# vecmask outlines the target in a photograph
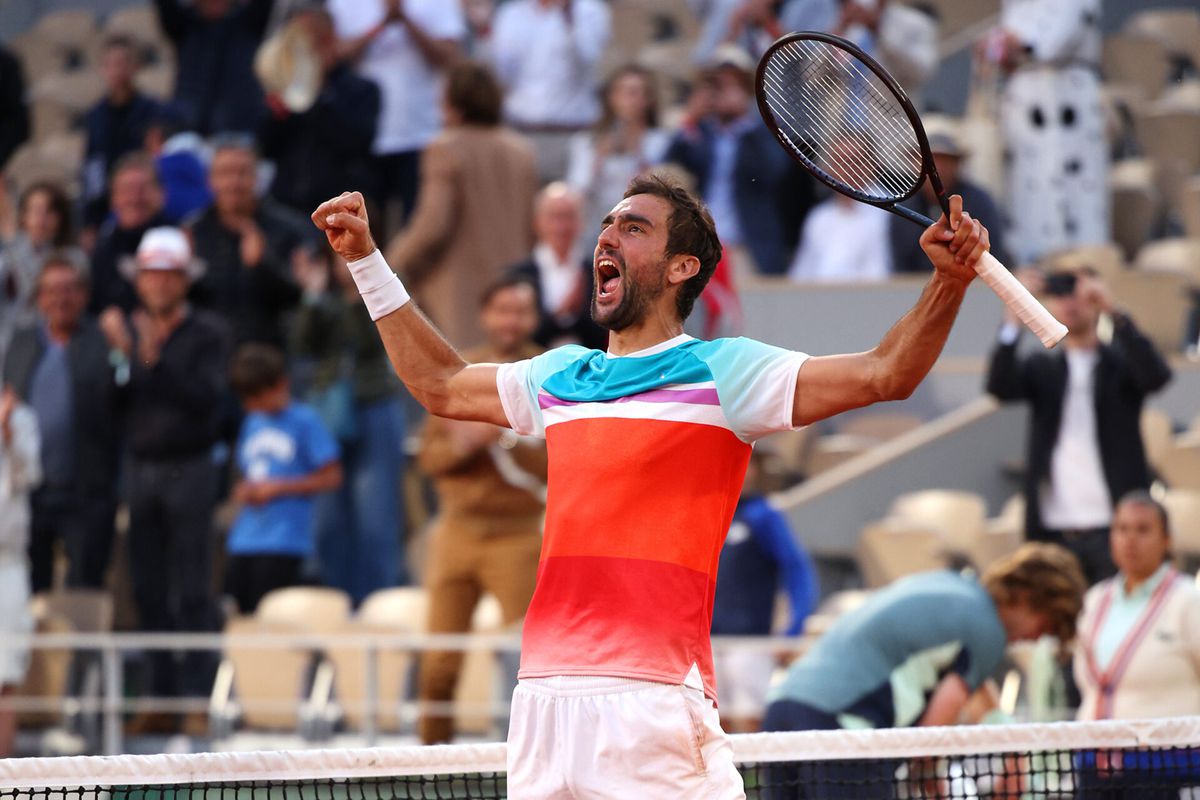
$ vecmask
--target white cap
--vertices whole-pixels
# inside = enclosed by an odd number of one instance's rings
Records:
[[[177,270],[184,271],[192,281],[198,279],[204,272],[203,264],[193,258],[191,243],[180,228],[163,226],[150,229],[144,234],[138,247],[135,259],[129,260],[122,264],[122,273],[131,281],[138,270]]]

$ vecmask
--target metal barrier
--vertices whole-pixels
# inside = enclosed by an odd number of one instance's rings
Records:
[[[11,648],[98,653],[100,678],[96,695],[54,698],[9,695],[0,699],[0,708],[18,711],[55,712],[100,716],[100,751],[107,756],[124,753],[123,714],[142,712],[187,713],[207,712],[216,719],[222,711],[217,705],[221,696],[228,697],[232,677],[219,671],[210,698],[147,697],[124,697],[125,655],[150,651],[207,651],[219,653],[234,647],[304,651],[319,659],[333,650],[354,649],[364,652],[364,699],[350,706],[331,697],[325,685],[310,714],[332,723],[349,707],[363,716],[361,735],[368,747],[379,743],[379,655],[384,652],[419,654],[428,650],[485,650],[499,655],[520,653],[519,634],[300,634],[268,633],[254,635],[210,633],[45,633],[6,637],[0,643],[0,651]],[[734,649],[776,654],[797,654],[812,642],[808,637],[713,637],[714,656]],[[452,714],[460,710],[502,718],[508,714],[508,702],[496,702],[484,707],[450,703],[428,703],[406,698],[401,706],[405,722],[414,722],[422,712]],[[307,700],[299,698],[293,703],[241,705],[263,710],[295,710],[301,713]]]

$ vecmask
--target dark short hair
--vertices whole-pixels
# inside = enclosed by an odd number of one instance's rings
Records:
[[[686,320],[692,312],[695,302],[709,282],[721,258],[722,250],[713,219],[707,208],[680,183],[664,175],[651,173],[633,178],[623,196],[627,198],[637,195],[650,195],[664,199],[672,208],[668,221],[668,238],[665,255],[669,258],[678,255],[696,256],[700,263],[700,272],[682,284],[677,295],[677,309],[681,320]]]
[[[231,360],[229,372],[229,379],[232,390],[244,401],[276,387],[286,378],[286,365],[284,355],[278,348],[264,344],[250,343],[239,347]]]
[[[88,271],[82,266],[77,258],[72,256],[69,251],[54,250],[44,257],[40,264],[35,284],[35,291],[40,291],[44,278],[49,272],[59,269],[68,270],[73,274],[81,290],[88,291],[90,287]]]
[[[1144,489],[1136,489],[1128,492],[1121,497],[1116,506],[1129,504],[1148,507],[1154,510],[1161,524],[1163,532],[1170,537],[1171,531],[1169,514],[1165,506]]]
[[[220,152],[232,150],[249,153],[257,163],[260,153],[254,136],[250,134],[230,131],[217,134],[212,137],[210,141],[213,160]]]
[[[56,247],[66,247],[74,244],[74,234],[71,201],[63,187],[54,181],[46,180],[39,180],[30,184],[21,195],[18,205],[18,224],[23,216],[32,197],[39,192],[49,195],[51,208],[59,218],[59,228],[51,243]]]
[[[101,45],[101,51],[106,52],[113,49],[123,49],[129,52],[132,57],[137,61],[139,57],[139,47],[132,37],[122,33],[115,33],[106,36]]]
[[[121,156],[112,167],[110,173],[110,180],[122,172],[129,170],[139,170],[148,172],[152,177],[155,184],[159,184],[158,172],[154,159],[142,151],[134,151]]]
[[[499,83],[491,70],[481,63],[473,61],[461,61],[451,68],[446,76],[445,91],[448,104],[462,115],[462,123],[485,126],[494,126],[500,123],[503,100],[503,94]]]
[[[479,305],[481,309],[487,307],[497,294],[508,289],[524,286],[530,287],[537,295],[537,288],[533,281],[527,276],[514,271],[494,281],[485,288],[479,297]]]

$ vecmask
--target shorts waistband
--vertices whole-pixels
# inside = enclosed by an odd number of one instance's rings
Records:
[[[669,684],[660,682],[607,676],[583,676],[570,675],[539,678],[520,679],[517,686],[536,694],[555,697],[578,697],[617,694],[671,686],[682,686],[682,684]]]

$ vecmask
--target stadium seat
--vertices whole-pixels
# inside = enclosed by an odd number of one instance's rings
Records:
[[[1181,489],[1200,490],[1200,441],[1193,441],[1176,442],[1163,456],[1159,471],[1163,480],[1172,491]]]
[[[1200,491],[1185,489],[1170,489],[1161,500],[1167,509],[1172,529],[1172,547],[1177,565],[1184,569],[1193,569],[1200,565]]]
[[[919,572],[943,568],[947,565],[947,543],[941,532],[931,526],[919,524],[905,519],[889,518],[866,525],[863,529],[856,547],[856,559],[866,587],[872,589],[883,587],[901,577]]]
[[[29,665],[22,683],[16,692],[17,696],[33,699],[49,704],[59,704],[59,710],[38,710],[17,712],[17,723],[20,729],[39,729],[52,727],[61,723],[64,718],[63,708],[67,695],[72,653],[68,649],[35,648],[30,651]],[[34,634],[63,634],[72,633],[73,629],[68,619],[35,598],[30,607],[34,620]]]
[[[150,4],[132,5],[114,10],[105,20],[103,30],[106,35],[119,35],[124,36],[136,42],[142,47],[166,54],[170,53],[168,42],[159,26],[157,12]]]
[[[1200,110],[1195,109],[1164,107],[1156,105],[1141,115],[1136,122],[1139,141],[1147,155],[1159,165],[1160,170],[1166,167],[1183,170],[1182,175],[1194,173],[1200,166],[1200,149],[1195,145],[1200,139]]]
[[[350,617],[351,600],[346,593],[333,588],[299,586],[280,589],[268,593],[260,602],[254,615],[256,619],[264,623],[291,626],[299,630],[315,633],[339,633]]]
[[[914,492],[901,495],[895,499],[889,512],[890,516],[929,527],[940,532],[948,547],[956,552],[969,557],[984,532],[987,509],[983,498],[972,492],[933,489]]]
[[[832,469],[849,460],[864,453],[879,443],[872,438],[838,433],[820,436],[814,444],[806,465],[808,475],[813,476]]]
[[[306,648],[253,644],[253,638],[308,633],[302,626],[252,617],[234,617],[225,624],[224,635],[231,639],[225,648],[210,701],[210,721],[213,737],[219,739],[232,733],[238,721],[243,727],[257,730],[309,732],[316,707],[309,692],[308,679],[313,656]]]
[[[96,16],[92,11],[86,8],[69,8],[42,14],[33,29],[33,33],[49,49],[55,52],[67,67],[80,67],[94,62],[101,41],[98,32]]]
[[[1157,97],[1166,84],[1171,72],[1170,57],[1165,46],[1157,39],[1143,34],[1121,33],[1106,37],[1103,44],[1102,71],[1106,82],[1138,85],[1149,99]]]
[[[1140,420],[1140,427],[1145,449],[1147,462],[1157,472],[1164,456],[1173,447],[1174,431],[1174,423],[1170,415],[1160,409],[1147,407],[1143,410]]]
[[[41,138],[53,133],[76,127],[86,112],[100,100],[104,93],[104,84],[98,72],[91,70],[77,70],[52,73],[31,83],[29,92],[32,108],[35,138]]]
[[[1173,237],[1149,242],[1138,252],[1135,263],[1139,270],[1176,273],[1189,277],[1196,281],[1200,281],[1200,238]]]
[[[135,79],[135,83],[139,91],[160,100],[167,100],[172,94],[175,86],[176,70],[174,65],[167,63],[160,63],[153,66],[146,67],[140,70]]]
[[[423,633],[427,628],[428,598],[424,589],[417,587],[401,587],[377,591],[366,598],[347,630],[352,633],[390,635]],[[377,683],[376,690],[375,721],[378,731],[399,732],[405,719],[401,712],[403,703],[414,695],[412,680],[415,675],[415,657],[411,651],[383,647],[377,651],[375,669]],[[366,704],[369,697],[367,652],[357,647],[328,648],[326,654],[334,668],[334,689],[337,705],[343,722],[349,729],[362,730],[366,728]]]
[[[1159,41],[1170,55],[1191,60],[1194,65],[1200,67],[1200,13],[1193,9],[1180,8],[1176,9],[1158,8],[1144,10],[1132,15],[1126,22],[1124,28],[1127,33],[1149,37]]]
[[[1184,183],[1180,206],[1180,214],[1184,227],[1185,235],[1191,238],[1200,239],[1200,175],[1194,175]]]
[[[41,37],[36,30],[31,29],[7,42],[7,46],[20,61],[27,85],[39,76],[51,74],[61,71],[66,68],[66,57],[61,51]]]
[[[1126,262],[1120,247],[1114,244],[1098,244],[1096,245],[1080,245],[1055,252],[1043,258],[1041,266],[1048,271],[1059,270],[1072,270],[1084,268],[1092,268],[1106,278],[1122,272],[1126,269]]]
[[[1150,243],[1139,253],[1137,270],[1133,270],[1111,277],[1108,282],[1113,294],[1130,313],[1142,331],[1166,354],[1180,352],[1190,301],[1187,289],[1195,282],[1195,278],[1183,272],[1160,269],[1158,265],[1179,256],[1164,252],[1156,252],[1159,243]]]
[[[1123,269],[1123,260],[1134,256],[1156,230],[1162,213],[1162,199],[1157,185],[1156,164],[1148,159],[1129,159],[1113,164],[1110,174],[1112,237],[1121,248],[1117,251],[1117,267]]]

